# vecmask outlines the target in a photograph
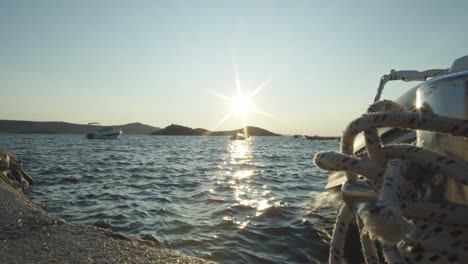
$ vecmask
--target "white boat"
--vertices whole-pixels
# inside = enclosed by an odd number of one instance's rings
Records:
[[[468,55],[454,61],[450,68],[422,71],[393,71],[382,77],[377,94],[367,113],[351,122],[343,133],[340,152],[320,152],[315,155],[314,162],[319,168],[331,171],[326,189],[331,192],[338,192],[342,203],[330,241],[329,263],[466,263],[468,243],[468,159]],[[395,101],[379,100],[386,82],[395,80],[422,82]]]
[[[230,138],[232,140],[244,140],[248,138],[249,137],[242,133],[237,133],[233,134]]]
[[[87,133],[86,136],[87,139],[118,139],[122,133],[122,131],[123,130],[119,129],[118,130],[112,127],[103,127],[95,132]],[[98,124],[100,123],[90,123],[87,125],[91,125]]]

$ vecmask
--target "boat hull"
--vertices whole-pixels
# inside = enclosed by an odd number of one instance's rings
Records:
[[[122,133],[121,131],[117,131],[117,132],[108,133],[104,134],[94,133],[87,133],[86,136],[87,139],[118,139]]]

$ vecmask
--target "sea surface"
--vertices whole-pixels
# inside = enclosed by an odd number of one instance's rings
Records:
[[[6,148],[21,156],[24,161],[24,169],[30,173],[36,183],[30,194],[33,200],[41,204],[48,210],[69,222],[90,224],[109,229],[129,236],[149,238],[161,246],[222,263],[310,263],[327,261],[328,247],[324,230],[330,230],[334,222],[336,209],[321,203],[327,176],[326,172],[318,170],[312,163],[313,154],[321,150],[338,150],[338,141],[313,141],[288,137],[253,137],[244,141],[233,141],[226,137],[144,136],[124,136],[118,140],[88,140],[79,135],[0,135],[0,148]]]

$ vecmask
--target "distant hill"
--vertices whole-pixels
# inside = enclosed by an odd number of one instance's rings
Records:
[[[150,134],[155,131],[160,130],[160,128],[151,126],[137,122],[133,123],[131,123],[123,125],[114,125],[113,127],[117,128],[121,128],[123,132],[123,134],[136,135],[146,135]]]
[[[150,134],[155,135],[192,135],[196,136],[203,135],[209,132],[208,130],[197,128],[198,129],[193,129],[188,127],[177,125],[172,124],[172,125],[166,127],[158,131],[155,131]]]
[[[86,125],[63,122],[43,122],[27,121],[5,120],[0,120],[0,133],[9,133],[13,134],[17,133],[26,134],[83,134],[96,131],[103,126],[97,125]],[[140,123],[129,123],[131,124],[119,125],[114,125],[113,127],[122,129],[124,135],[150,134],[150,133],[160,129],[160,128],[147,125]]]
[[[165,128],[154,132],[150,134],[155,135],[176,135],[199,136],[203,135],[210,136],[230,136],[236,133],[244,133],[243,129],[239,129],[227,131],[210,131],[205,129],[199,128],[194,129],[187,127],[173,124]],[[261,128],[249,126],[248,125],[247,130],[249,135],[252,136],[280,136],[280,135]]]

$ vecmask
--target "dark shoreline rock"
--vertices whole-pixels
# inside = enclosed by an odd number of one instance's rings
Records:
[[[58,121],[54,122],[21,121],[19,120],[0,120],[0,133],[5,134],[83,134],[90,132],[94,132],[103,127],[99,125],[92,125],[78,124]],[[122,130],[125,135],[146,135],[151,133],[160,129],[160,128],[147,125],[137,122],[134,123],[114,125],[111,125]]]
[[[203,259],[197,258],[175,251],[156,247],[154,241],[127,237],[102,228],[88,225],[66,223],[61,219],[44,211],[40,206],[34,203],[23,193],[23,189],[31,187],[27,179],[15,177],[13,180],[9,175],[16,174],[24,178],[24,173],[20,172],[17,167],[10,166],[12,161],[19,162],[20,158],[4,150],[0,150],[0,241],[1,263],[214,263]]]
[[[245,133],[243,128],[238,129],[234,130],[224,131],[210,131],[206,129],[200,128],[192,128],[174,124],[170,125],[158,131],[151,133],[151,135],[178,136],[231,136],[237,133]],[[269,131],[258,127],[248,126],[246,128],[248,136],[282,136]]]
[[[308,140],[341,140],[341,137],[331,136],[309,136],[305,135],[305,138]]]

